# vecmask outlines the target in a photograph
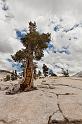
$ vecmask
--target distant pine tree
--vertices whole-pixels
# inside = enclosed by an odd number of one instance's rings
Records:
[[[16,69],[14,73],[14,70],[11,75],[11,80],[14,81],[12,80],[17,80],[17,72]]]
[[[15,76],[14,75],[14,70],[11,75],[11,80],[13,81]]]
[[[38,74],[39,78],[41,75],[41,71],[39,69]]]
[[[57,76],[53,71],[52,69],[49,69],[49,75],[53,76]]]
[[[6,75],[6,78],[4,78],[4,81],[9,81],[10,79],[10,75]]]
[[[15,80],[17,80],[17,73],[16,69],[14,73],[15,75]]]
[[[48,68],[44,63],[42,69],[43,67],[43,73],[45,77],[48,76]]]
[[[36,28],[36,23],[29,22],[29,31],[25,36],[25,37],[21,39],[21,41],[23,45],[25,48],[16,52],[16,54],[11,57],[16,61],[21,62],[25,62],[25,66],[24,77],[24,81],[21,85],[21,90],[26,90],[30,89],[34,86],[33,83],[33,75],[34,71],[33,66],[33,62],[34,58],[36,60],[40,60],[41,58],[42,56],[43,58],[44,53],[43,55],[43,50],[47,48],[48,46],[48,44],[50,40],[50,35],[48,32],[47,34],[43,33],[42,34],[37,31]]]
[[[69,77],[69,73],[67,68],[67,70],[64,70],[62,67],[62,73],[65,77]]]
[[[33,71],[34,69],[33,74],[34,79],[36,79],[37,75],[36,71],[37,65],[35,61],[33,64]]]

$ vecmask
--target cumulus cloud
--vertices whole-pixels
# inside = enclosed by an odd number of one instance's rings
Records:
[[[15,28],[17,28],[16,21],[17,20],[11,18],[13,17],[9,14],[12,13],[13,16],[13,14],[14,13],[10,12],[12,10],[7,10],[7,11],[2,9],[4,2],[1,2],[0,0],[0,52],[3,53],[13,53],[13,51],[17,50],[17,49],[20,45],[21,44],[19,41],[19,44],[16,38]]]
[[[5,21],[0,20],[0,52],[6,53],[7,51],[7,53],[12,52],[12,49],[10,43],[8,42],[9,34],[10,36],[9,32],[11,31],[7,30],[8,26],[9,25],[4,22]]]
[[[65,32],[65,30],[69,30],[76,24],[81,24],[82,22],[81,9],[82,11],[82,0],[76,0],[78,1],[72,0],[28,0],[13,0],[7,0],[6,2],[8,6],[8,10],[7,11],[3,11],[1,8],[3,6],[3,2],[1,0],[0,2],[0,53],[3,57],[3,54],[7,55],[4,57],[6,58],[16,51],[22,47],[21,43],[16,39],[16,36],[15,29],[20,29],[27,28],[28,26],[28,21],[33,20],[37,22],[37,26],[39,31],[42,32],[50,32],[51,34],[51,38],[54,45],[57,49],[61,49],[63,46],[68,47],[69,47],[70,54],[68,55],[64,53],[63,54],[59,53],[55,53],[48,56],[48,55],[44,57],[44,61],[45,61],[49,64],[60,63],[64,64],[68,64],[70,67],[71,71],[78,71],[82,70],[81,65],[82,59],[81,55],[82,51],[82,27],[81,25],[68,32]],[[50,61],[48,58],[51,56]],[[54,31],[56,30],[57,28],[57,31]],[[55,30],[54,29],[55,26]]]
[[[34,18],[35,16],[46,15],[46,13],[52,12],[50,13],[53,14],[60,15],[71,14],[73,16],[77,16],[81,17],[82,1],[80,0],[74,1],[76,0],[68,0],[70,1],[66,0],[60,0],[62,1],[58,0],[51,0],[53,1],[49,0],[25,0],[21,1],[23,0],[17,1],[19,0],[14,0],[14,3],[13,0],[8,0],[9,3],[13,5],[12,6],[14,13],[16,12],[17,16],[18,15],[22,14],[21,15],[19,19],[22,19],[27,17],[30,18]]]

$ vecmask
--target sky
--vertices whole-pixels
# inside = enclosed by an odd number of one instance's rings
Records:
[[[50,32],[51,34],[51,39],[56,49],[61,50],[62,50],[63,47],[67,47],[67,50],[68,48],[70,54],[62,53],[59,52],[55,53],[50,53],[44,56],[43,61],[45,61],[45,63],[55,65],[53,64],[60,63],[64,66],[65,65],[69,65],[70,70],[71,72],[75,72],[82,71],[82,13],[81,15],[82,9],[82,0],[13,0],[0,0],[0,68],[4,68],[10,69],[10,66],[7,65],[5,61],[6,58],[10,58],[10,55],[15,53],[18,50],[23,47],[19,40],[17,38],[16,34],[16,30],[22,30],[26,28],[28,28],[28,22],[31,21],[36,21],[38,30],[41,32]],[[5,11],[3,7],[5,3],[5,7],[6,9]],[[50,60],[49,58],[50,56]]]

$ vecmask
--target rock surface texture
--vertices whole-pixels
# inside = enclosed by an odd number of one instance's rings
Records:
[[[71,77],[73,78],[55,77],[45,77],[47,78],[37,79],[35,82],[35,86],[37,86],[38,90],[34,90],[34,91],[18,93],[13,95],[6,95],[5,93],[8,87],[18,83],[16,81],[10,82],[0,82],[0,124],[82,124],[82,80],[81,78],[77,78]]]

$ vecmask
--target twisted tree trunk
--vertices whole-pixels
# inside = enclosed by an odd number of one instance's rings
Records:
[[[33,89],[33,59],[32,58],[28,58],[26,62],[26,65],[24,75],[24,80],[22,84],[21,85],[21,90],[26,91],[31,89],[32,87]]]

